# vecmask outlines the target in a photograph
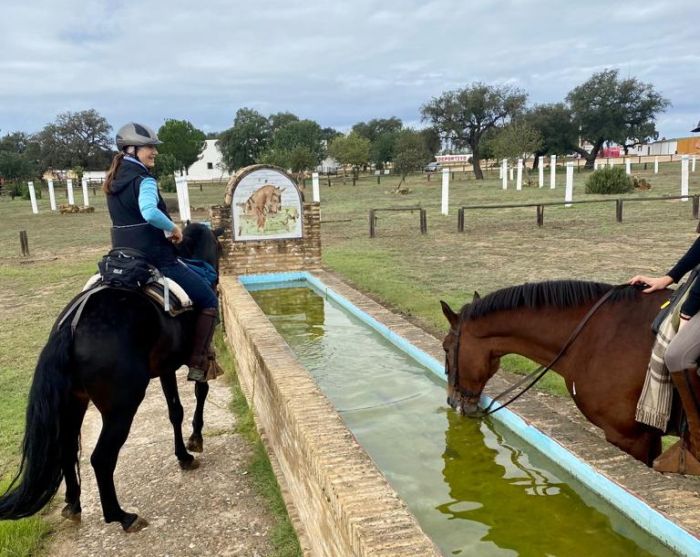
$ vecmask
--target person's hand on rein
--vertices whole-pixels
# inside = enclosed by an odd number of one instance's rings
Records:
[[[170,238],[169,238],[173,243],[178,244],[182,241],[183,236],[182,235],[182,231],[180,227],[176,225],[171,231],[170,234]]]
[[[642,275],[636,275],[629,280],[628,284],[632,285],[639,284],[643,284],[648,286],[642,291],[645,293],[650,293],[655,291],[664,289],[673,283],[673,279],[667,275],[660,277],[650,277]]]

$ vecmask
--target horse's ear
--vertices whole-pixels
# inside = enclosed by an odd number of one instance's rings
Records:
[[[480,299],[481,297],[477,291],[475,291],[473,295],[473,297],[472,301],[475,301]]]
[[[225,228],[223,227],[218,227],[212,231],[215,237],[217,237],[217,238],[223,235],[225,231]]]
[[[445,316],[453,329],[457,325],[459,320],[459,316],[455,313],[453,311],[447,303],[441,300],[440,299],[441,308],[442,306],[442,311]]]

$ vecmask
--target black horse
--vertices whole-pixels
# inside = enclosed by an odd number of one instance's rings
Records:
[[[175,453],[182,469],[195,469],[199,463],[188,451],[200,452],[202,447],[203,405],[209,389],[207,383],[195,383],[197,403],[193,424],[193,432],[186,447],[182,434],[183,409],[179,397],[175,373],[189,355],[196,314],[191,310],[172,318],[140,291],[108,288],[92,294],[73,332],[70,318],[53,330],[39,358],[29,396],[20,472],[0,500],[0,519],[19,519],[40,511],[57,491],[63,478],[67,484],[63,517],[80,520],[79,437],[82,423],[89,401],[93,402],[102,415],[102,430],[91,459],[97,481],[105,522],[120,522],[126,532],[138,531],[148,524],[146,520],[122,509],[117,498],[113,477],[119,453],[128,436],[133,419],[152,378],[159,377],[174,431]],[[216,232],[201,224],[193,223],[185,228],[179,249],[181,256],[206,261],[218,270],[219,246]]]

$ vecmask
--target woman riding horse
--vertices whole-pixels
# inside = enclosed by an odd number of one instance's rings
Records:
[[[208,283],[178,258],[173,242],[178,244],[182,239],[181,229],[170,218],[154,177],[150,171],[154,166],[159,140],[155,132],[148,127],[137,123],[128,123],[120,128],[115,139],[119,151],[113,160],[103,186],[112,223],[112,242],[114,247],[135,248],[144,253],[147,259],[165,275],[181,285],[192,300],[198,312],[192,352],[188,360],[189,371],[187,379],[195,381],[206,381],[207,377],[216,367],[210,345],[218,319],[218,298]]]
[[[198,468],[198,461],[189,451],[202,452],[203,405],[209,388],[208,382],[195,382],[197,403],[193,423],[193,433],[186,445],[182,435],[183,409],[179,396],[175,372],[184,364],[191,353],[195,328],[199,319],[193,311],[185,311],[173,316],[140,289],[108,287],[82,293],[69,303],[59,317],[38,360],[28,400],[20,471],[0,499],[0,520],[19,519],[39,512],[55,494],[64,478],[66,487],[63,517],[76,521],[81,518],[81,476],[79,470],[80,430],[88,405],[91,401],[102,416],[102,425],[99,438],[90,459],[95,472],[105,522],[117,522],[128,532],[138,531],[149,523],[141,517],[123,510],[119,502],[114,483],[114,473],[120,451],[127,438],[135,415],[151,380],[159,377],[174,435],[174,452],[183,471]],[[219,254],[217,233],[201,223],[192,223],[185,228],[178,248],[182,256],[203,261],[217,269]]]

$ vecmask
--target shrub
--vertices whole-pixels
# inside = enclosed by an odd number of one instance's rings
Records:
[[[590,175],[586,183],[586,193],[601,194],[618,194],[631,192],[634,188],[632,181],[629,176],[625,174],[625,169],[621,167],[607,167],[595,171]]]

